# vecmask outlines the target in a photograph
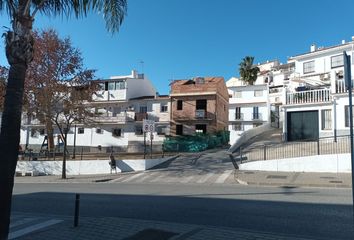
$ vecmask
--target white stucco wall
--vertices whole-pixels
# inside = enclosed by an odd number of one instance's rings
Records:
[[[296,172],[320,172],[343,173],[351,173],[351,165],[350,154],[338,154],[336,155],[324,155],[310,156],[298,158],[281,159],[275,160],[258,161],[240,164],[239,166],[240,170],[248,170],[271,171]]]

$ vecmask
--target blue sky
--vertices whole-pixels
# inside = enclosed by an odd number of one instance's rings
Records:
[[[74,46],[79,48],[82,52],[86,67],[97,69],[97,77],[104,78],[114,75],[125,75],[130,73],[131,69],[143,70],[140,61],[144,61],[144,71],[153,82],[160,94],[167,94],[169,90],[169,83],[171,79],[189,78],[196,76],[223,76],[226,80],[233,76],[238,76],[238,65],[242,58],[247,55],[255,56],[255,62],[263,62],[267,60],[278,59],[282,62],[286,62],[287,57],[309,51],[310,45],[315,42],[318,46],[326,46],[338,44],[344,39],[349,41],[354,34],[354,0],[298,0],[294,1],[278,0],[253,0],[247,1],[225,0],[128,0],[128,14],[118,34],[112,35],[105,30],[105,24],[101,15],[97,14],[90,14],[87,18],[79,20],[59,18],[36,17],[35,28],[46,28],[50,27],[56,29],[62,37],[70,36]],[[7,15],[0,15],[1,26],[9,26]],[[3,49],[0,53],[0,65],[7,65]],[[0,48],[4,49],[2,40]]]

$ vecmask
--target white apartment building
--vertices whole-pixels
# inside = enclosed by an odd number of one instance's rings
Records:
[[[93,148],[109,149],[112,147],[118,151],[141,151],[144,139],[142,128],[143,126],[143,119],[155,120],[155,130],[153,134],[153,145],[160,146],[164,139],[165,134],[169,134],[170,110],[170,100],[169,96],[158,96],[150,80],[143,74],[139,74],[135,71],[132,71],[131,75],[123,76],[116,76],[106,80],[101,80],[97,81],[101,88],[93,97],[93,101],[89,103],[89,107],[97,113],[93,124],[89,126],[85,126],[81,124],[73,125],[68,134],[68,146],[72,146],[85,147],[86,150]],[[33,120],[28,124],[25,119],[21,133],[21,144],[29,146],[31,148],[40,148],[43,142],[45,135],[45,127],[35,120]],[[147,139],[150,143],[150,135],[147,133]],[[59,134],[58,130],[55,130],[55,135]]]
[[[229,122],[230,140],[230,144],[233,144],[240,136],[244,131],[248,130],[261,125],[270,121],[269,109],[268,84],[247,85],[243,85],[242,81],[236,78],[231,78],[226,84],[230,96],[229,101]]]
[[[339,135],[345,135],[349,133],[349,118],[348,109],[349,101],[347,92],[344,81],[343,52],[345,52],[353,58],[354,41],[346,42],[343,40],[339,45],[328,47],[318,47],[312,45],[309,52],[288,58],[288,63],[295,64],[295,72],[286,91],[284,96],[285,102],[283,106],[283,116],[285,120],[283,124],[283,132],[285,140],[292,141],[306,139],[316,139],[320,137]],[[351,69],[353,73],[353,61],[352,61]]]

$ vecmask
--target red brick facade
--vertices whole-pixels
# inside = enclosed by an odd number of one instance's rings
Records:
[[[228,122],[228,104],[229,96],[223,77],[211,77],[209,78],[201,78],[189,80],[179,80],[172,83],[171,88],[171,135],[177,135],[181,134],[180,130],[182,125],[184,135],[191,135],[195,134],[197,128],[201,132],[211,133],[222,130],[227,130]],[[182,106],[178,104],[178,101],[182,101]],[[179,111],[178,107],[183,107]]]

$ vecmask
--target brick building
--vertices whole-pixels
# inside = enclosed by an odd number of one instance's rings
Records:
[[[171,123],[171,135],[193,135],[197,132],[206,133],[211,133],[222,130],[227,130],[228,122],[228,108],[229,95],[223,77],[197,77],[189,80],[176,80],[171,85],[171,91],[170,95],[171,103],[170,119]]]

